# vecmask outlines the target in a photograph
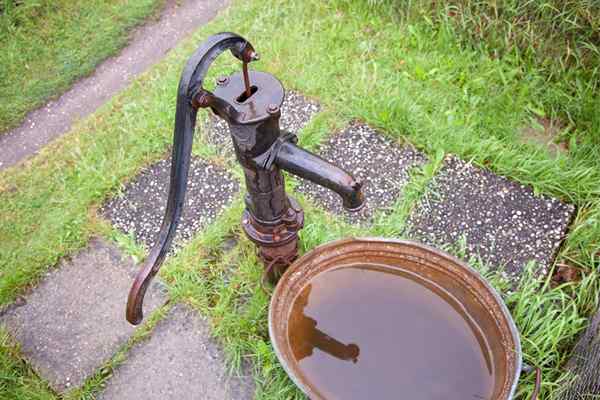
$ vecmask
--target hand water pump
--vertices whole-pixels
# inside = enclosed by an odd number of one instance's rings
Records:
[[[158,271],[169,249],[182,213],[189,169],[194,131],[198,108],[207,108],[228,123],[236,156],[244,171],[247,193],[245,197],[246,208],[242,216],[242,227],[248,238],[258,246],[258,254],[266,267],[266,275],[274,282],[298,255],[298,231],[303,227],[304,214],[297,202],[286,194],[282,170],[333,190],[341,196],[345,208],[352,211],[360,209],[365,204],[360,183],[349,174],[318,156],[298,147],[296,135],[281,131],[279,122],[285,89],[275,77],[267,73],[248,70],[248,63],[259,59],[251,44],[239,35],[226,32],[209,37],[189,59],[183,71],[179,84],[176,110],[169,193],[165,216],[155,244],[136,277],[129,294],[126,316],[130,323],[139,324],[143,317],[142,309],[145,292],[149,284]],[[218,78],[214,92],[207,91],[203,86],[208,69],[214,60],[227,49],[243,63],[242,72]]]

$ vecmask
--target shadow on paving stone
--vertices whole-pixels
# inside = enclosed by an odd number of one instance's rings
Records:
[[[574,382],[562,393],[557,397],[561,400],[575,400],[600,398],[600,310],[599,310],[584,333],[579,340],[568,363],[568,368],[576,376]]]
[[[282,131],[286,131],[298,134],[301,129],[306,126],[313,116],[317,114],[321,108],[319,104],[309,99],[294,91],[290,91],[285,93],[285,98],[281,110],[280,126]],[[204,129],[202,133],[206,142],[215,146],[220,154],[230,156],[234,155],[233,147],[227,123],[222,119],[215,116],[211,112]]]
[[[129,290],[136,268],[132,260],[122,256],[116,248],[99,239],[92,239],[89,246],[71,259],[62,261],[57,269],[49,272],[38,286],[27,297],[24,305],[8,309],[0,321],[20,344],[23,355],[41,377],[48,380],[53,389],[60,392],[80,385],[115,354],[136,329],[125,320],[125,307]],[[167,302],[158,280],[148,290],[146,307],[148,312]]]
[[[408,182],[410,168],[422,166],[427,160],[426,156],[416,150],[409,145],[399,146],[367,125],[354,122],[343,131],[332,136],[319,154],[325,159],[353,174],[355,178],[363,182],[363,190],[366,200],[366,206],[358,212],[351,213],[343,210],[341,197],[330,190],[303,179],[297,190],[308,195],[329,211],[339,215],[343,215],[351,222],[364,222],[371,221],[375,212],[379,210],[385,211],[392,206],[398,199],[404,186]]]
[[[155,328],[149,340],[139,343],[132,348],[126,361],[115,370],[113,376],[106,384],[105,390],[97,396],[99,400],[119,400],[123,399],[166,400],[238,400],[253,399],[255,390],[253,380],[248,373],[241,377],[230,376],[221,350],[211,337],[209,325],[197,312],[182,304],[178,304],[171,311]]]
[[[126,233],[133,233],[137,242],[145,244],[149,249],[154,244],[161,226],[166,207],[170,180],[170,158],[158,162],[148,167],[126,185],[121,195],[112,199],[101,208],[100,213],[116,227]],[[182,218],[178,227],[174,242],[174,247],[190,239],[201,229],[213,222],[220,212],[230,204],[239,189],[239,182],[224,169],[195,156],[191,162],[184,208]]]
[[[430,191],[431,195],[422,200],[409,219],[410,232],[409,236],[433,245],[454,244],[464,235],[467,243],[467,257],[478,256],[492,267],[504,266],[507,277],[513,282],[518,281],[525,265],[530,261],[536,261],[541,273],[545,274],[555,255],[571,221],[575,208],[556,199],[545,196],[537,197],[530,188],[451,156],[446,158],[444,165],[433,181]]]

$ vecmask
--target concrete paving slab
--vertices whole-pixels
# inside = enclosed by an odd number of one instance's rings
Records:
[[[307,194],[323,207],[337,215],[344,215],[350,222],[363,222],[371,220],[376,211],[380,209],[384,212],[398,200],[404,186],[408,181],[410,169],[421,166],[427,161],[426,156],[408,145],[399,145],[367,125],[355,122],[339,133],[330,138],[320,151],[320,155],[327,160],[353,174],[355,178],[364,182],[363,190],[366,198],[366,205],[360,212],[350,213],[343,210],[341,199],[336,193],[307,181],[303,180],[297,189],[301,192]]]
[[[170,158],[158,162],[146,168],[136,177],[126,185],[121,195],[110,200],[100,209],[100,213],[119,229],[126,233],[132,233],[138,242],[144,244],[149,248],[154,244],[165,212],[170,181]],[[212,222],[224,208],[228,206],[239,190],[239,183],[223,168],[199,158],[193,158],[191,164],[188,180],[188,186],[183,213],[174,242],[175,247],[192,238],[194,234]]]
[[[69,90],[57,99],[49,102],[44,106],[28,114],[24,122],[18,127],[0,136],[0,170],[7,168],[37,153],[46,145],[69,130],[76,121],[89,115],[132,82],[134,78],[165,57],[167,53],[189,34],[212,19],[217,13],[230,3],[226,0],[167,0],[158,20],[150,21],[136,29],[130,35],[130,43],[117,55],[108,59],[99,65],[93,74],[80,80]]]
[[[422,200],[410,218],[411,229],[410,236],[431,244],[455,244],[464,234],[467,242],[467,252],[469,256],[476,255],[493,267],[504,266],[507,277],[513,280],[518,279],[525,265],[530,261],[537,261],[541,273],[546,273],[565,235],[575,210],[574,206],[566,204],[555,198],[544,196],[535,196],[532,189],[461,160],[455,157],[448,157],[440,172],[434,179],[430,196]]]
[[[280,126],[282,130],[297,134],[302,128],[308,124],[312,117],[320,111],[321,107],[316,101],[309,99],[294,91],[290,91],[286,93],[281,110]],[[221,155],[234,156],[233,146],[227,123],[221,119],[211,114],[207,121],[203,134],[206,142],[215,146]]]
[[[575,378],[574,382],[558,397],[561,400],[569,400],[592,399],[600,397],[600,309],[591,320],[589,325],[586,330],[581,336],[568,363],[569,370],[574,374]]]
[[[228,375],[223,355],[219,347],[211,337],[208,323],[195,311],[186,306],[178,304],[171,311],[155,328],[150,339],[135,346],[131,351],[126,361],[114,371],[114,375],[107,383],[105,390],[98,396],[99,400],[141,399],[148,400],[236,400],[253,399],[255,391],[253,381],[249,374],[240,377]]]
[[[99,239],[93,239],[87,248],[69,260],[63,260],[58,268],[49,272],[38,286],[19,305],[8,309],[0,318],[0,322],[20,344],[23,355],[38,374],[49,382],[53,389],[59,392],[79,386],[103,364],[109,360],[121,346],[125,344],[135,328],[125,320],[125,307],[128,293],[136,268],[131,258],[124,258],[115,247]],[[167,300],[160,287],[160,282],[156,281],[149,289],[146,298],[146,309],[150,312]]]

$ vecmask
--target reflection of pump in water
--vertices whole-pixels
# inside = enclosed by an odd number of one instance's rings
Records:
[[[295,301],[293,313],[290,322],[290,329],[294,330],[290,334],[290,341],[296,360],[299,361],[312,355],[315,347],[339,359],[352,362],[357,364],[360,351],[359,346],[353,343],[347,344],[342,343],[316,328],[317,321],[305,315],[304,310],[307,305],[312,286],[309,284]]]

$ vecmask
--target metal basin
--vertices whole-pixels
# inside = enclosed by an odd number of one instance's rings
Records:
[[[269,332],[277,357],[290,377],[299,388],[313,400],[334,400],[341,397],[329,394],[327,399],[307,377],[301,369],[292,349],[290,337],[293,333],[289,329],[293,306],[300,293],[320,274],[346,266],[359,264],[364,265],[382,266],[418,276],[440,287],[459,304],[477,324],[493,359],[493,384],[491,400],[507,400],[513,398],[521,370],[521,350],[519,337],[514,323],[502,300],[492,287],[474,270],[464,263],[444,252],[416,242],[375,238],[354,238],[335,241],[318,247],[298,259],[286,272],[280,280],[271,299],[269,314]],[[398,340],[402,340],[400,332]]]

